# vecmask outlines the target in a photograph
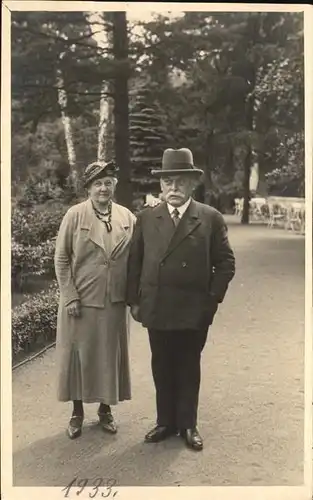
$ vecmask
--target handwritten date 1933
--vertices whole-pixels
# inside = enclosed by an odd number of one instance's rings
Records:
[[[110,479],[98,478],[91,479],[87,478],[82,479],[75,477],[66,487],[62,489],[65,498],[69,497],[71,492],[75,489],[76,496],[80,496],[87,487],[92,489],[89,492],[89,498],[93,499],[98,497],[107,498],[112,498],[116,496],[117,490],[113,489],[116,484],[116,480],[111,478]]]

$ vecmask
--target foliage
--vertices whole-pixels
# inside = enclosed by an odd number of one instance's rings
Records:
[[[55,239],[62,219],[69,205],[55,203],[34,206],[30,209],[21,208],[17,205],[12,208],[12,228],[11,232],[12,236],[11,249],[11,268],[12,290],[23,290],[29,278],[33,276],[44,276],[54,277],[54,259]]]
[[[186,123],[186,140],[194,147],[200,161],[202,156],[207,167],[207,181],[211,180],[210,191],[218,191],[220,185],[225,192],[233,185],[234,192],[242,189],[246,159],[250,168],[249,150],[257,154],[261,177],[275,167],[280,168],[287,164],[290,171],[298,170],[299,177],[303,179],[303,117],[304,73],[303,62],[303,15],[294,13],[218,13],[208,15],[208,13],[188,13],[175,24],[180,25],[180,36],[190,37],[190,44],[194,49],[194,53],[186,51],[187,57],[180,53],[180,62],[171,62],[185,69],[187,98],[183,101],[184,117],[180,117],[181,123]],[[175,42],[175,29],[169,37]]]
[[[15,197],[15,201],[20,208],[29,208],[34,207],[37,205],[41,205],[49,201],[61,201],[64,196],[63,190],[57,184],[53,178],[48,173],[47,177],[42,174],[36,174],[30,175],[24,183],[14,183],[13,191],[16,191]]]
[[[27,246],[35,246],[46,241],[53,240],[56,236],[62,219],[69,206],[67,205],[59,204],[55,204],[49,205],[47,204],[35,207],[29,210],[23,210],[18,207],[14,207],[12,210],[12,238],[18,243]]]
[[[28,177],[39,176],[46,177],[57,173],[63,167],[66,176],[68,173],[68,167],[66,149],[63,127],[60,119],[50,120],[45,120],[37,124],[36,130],[32,130],[30,126],[21,126],[17,124],[13,125],[12,130],[12,180],[24,184]],[[13,118],[16,114],[23,117],[23,111],[15,112],[13,102],[12,107]]]
[[[109,53],[108,47],[98,44],[95,37],[98,32],[105,36],[106,22],[102,21],[96,28],[90,20],[88,13],[82,12],[30,12],[13,12],[12,17],[12,96],[14,105],[12,109],[14,136],[24,142],[24,151],[25,161],[22,165],[22,169],[28,169],[29,165],[28,159],[34,156],[33,148],[37,142],[35,137],[36,131],[42,121],[60,122],[61,117],[66,148],[64,152],[64,140],[58,152],[54,167],[61,174],[61,182],[65,174],[75,191],[79,190],[81,170],[86,163],[96,159],[97,144],[96,144],[100,97],[103,80],[116,81],[117,74],[121,77],[121,67],[128,66],[127,61],[116,61]],[[42,149],[40,157],[44,158],[50,152]],[[14,171],[18,173],[19,167],[18,157],[14,154],[17,165]],[[33,166],[42,168],[41,161]],[[28,140],[29,132],[32,137]]]
[[[150,21],[141,23],[141,34],[129,29],[129,54],[124,60],[114,61],[112,44],[96,42],[96,32],[109,39],[114,31],[114,13],[103,15],[95,21],[88,13],[21,13],[13,14],[12,32],[13,38],[12,50],[13,156],[13,175],[17,180],[30,169],[46,173],[49,168],[60,174],[59,179],[67,175],[69,167],[58,103],[55,76],[57,69],[61,68],[68,99],[67,113],[71,121],[79,172],[86,162],[94,159],[97,146],[100,91],[106,80],[114,97],[119,73],[131,78],[129,88],[134,88],[139,100],[130,105],[130,154],[136,175],[138,167],[145,170],[140,158],[152,161],[161,156],[163,147],[191,147],[196,163],[206,171],[206,192],[217,193],[242,191],[244,178],[250,167],[251,157],[256,152],[261,178],[273,170],[281,172],[286,182],[290,182],[283,172],[298,169],[298,178],[304,180],[304,154],[303,125],[304,105],[303,15],[299,13],[277,12],[185,12],[176,18],[157,15]],[[145,122],[154,135],[147,135],[148,130],[140,130],[136,121],[141,119],[140,92],[137,82],[144,82],[151,95],[145,97],[147,108],[154,111],[155,123]],[[135,151],[136,140],[141,148],[144,142],[146,151]],[[165,131],[166,141],[158,134]]]
[[[288,157],[293,159],[281,167],[276,168],[266,174],[266,178],[268,183],[271,194],[304,197],[305,195],[305,182],[304,161],[296,157],[293,150],[293,155],[289,153]],[[289,141],[291,151],[294,145],[294,141]],[[295,148],[298,154],[299,154],[298,148]]]
[[[140,190],[146,193],[150,192],[154,185],[159,183],[154,181],[150,173],[152,169],[160,168],[162,151],[168,146],[166,129],[164,125],[164,116],[158,104],[154,100],[152,85],[140,89],[134,94],[130,115],[130,144],[132,168],[132,180],[135,191]]]
[[[15,192],[24,202],[24,207],[33,203],[42,203],[46,200],[53,199],[61,199],[70,194],[67,178],[70,170],[67,154],[63,126],[60,119],[50,121],[43,121],[39,123],[34,133],[30,132],[29,127],[17,128],[12,135],[12,181]],[[97,115],[96,111],[90,114],[86,113],[80,117],[71,119],[74,142],[77,154],[77,167],[80,177],[86,165],[96,159],[96,143],[94,139],[97,135]]]
[[[49,290],[27,297],[27,300],[12,310],[12,352],[14,356],[22,352],[27,352],[35,347],[39,342],[55,340],[57,316],[58,304],[58,292],[56,283],[54,281]]]
[[[21,124],[31,123],[35,126],[45,116],[59,117],[57,73],[60,68],[64,78],[64,83],[69,99],[69,116],[80,116],[83,112],[83,107],[91,103],[94,99],[93,92],[97,92],[106,66],[105,49],[98,48],[93,36],[94,30],[92,30],[84,12],[12,12],[12,35],[13,39],[12,56],[12,95],[17,104],[17,110],[23,110],[22,116],[15,115],[15,120]]]
[[[31,276],[40,276],[44,275],[54,277],[54,261],[55,241],[48,241],[39,245],[33,246],[28,246],[18,243],[14,240],[11,241],[11,281],[13,290],[23,290],[26,280]]]

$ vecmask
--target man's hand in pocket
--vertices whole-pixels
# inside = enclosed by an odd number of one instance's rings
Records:
[[[208,306],[208,314],[209,324],[211,325],[218,308],[218,301],[214,299],[210,299]]]
[[[141,322],[140,311],[139,305],[132,305],[130,311],[132,316],[135,321],[140,322]]]

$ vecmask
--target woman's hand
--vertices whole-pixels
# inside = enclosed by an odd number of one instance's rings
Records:
[[[81,305],[79,300],[75,300],[71,302],[66,306],[67,312],[70,316],[76,317],[80,317],[81,313]]]

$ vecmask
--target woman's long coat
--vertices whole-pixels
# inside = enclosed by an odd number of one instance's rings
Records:
[[[85,402],[102,402],[115,405],[119,400],[130,399],[130,382],[128,348],[128,333],[126,303],[126,287],[128,254],[135,221],[134,215],[127,209],[115,203],[112,204],[112,233],[107,233],[104,224],[95,216],[90,199],[70,208],[62,221],[56,242],[55,261],[55,268],[60,290],[60,299],[57,330],[57,345],[59,369],[58,390],[58,399],[62,401],[81,399]],[[75,318],[68,315],[66,306],[75,299],[79,299],[82,307],[81,318]]]

